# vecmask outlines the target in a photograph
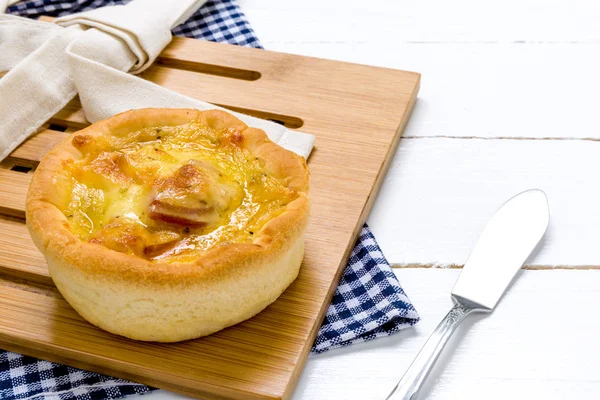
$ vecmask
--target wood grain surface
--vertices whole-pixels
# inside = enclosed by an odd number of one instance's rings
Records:
[[[22,172],[14,171],[10,169],[0,169],[0,191],[1,195],[0,204],[0,214],[24,218],[25,216],[25,205],[24,201],[31,178],[31,174]]]
[[[184,94],[231,108],[278,120],[291,127],[298,127],[317,136],[316,146],[310,158],[312,210],[306,242],[306,255],[299,277],[281,297],[266,310],[250,320],[202,339],[175,344],[142,343],[120,338],[97,329],[80,318],[50,284],[43,259],[32,245],[24,225],[23,203],[30,174],[9,169],[29,163],[34,166],[45,151],[68,134],[50,127],[27,141],[13,153],[0,173],[0,227],[9,234],[0,240],[0,347],[208,399],[285,399],[290,397],[359,229],[366,218],[414,104],[419,86],[419,74],[177,38],[163,53],[160,63],[144,72],[143,77]],[[49,122],[70,129],[88,125],[75,100]]]

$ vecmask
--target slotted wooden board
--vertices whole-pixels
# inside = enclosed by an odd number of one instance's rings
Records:
[[[35,167],[45,152],[72,132],[88,124],[76,100],[51,119],[45,128],[14,151],[0,170],[0,348],[6,349],[207,399],[285,399],[290,397],[358,233],[368,213],[416,99],[420,76],[415,73],[350,64],[188,39],[176,38],[163,52],[157,64],[144,73],[143,77],[183,94],[261,117],[277,120],[317,136],[316,146],[308,161],[311,174],[312,213],[306,240],[306,254],[299,277],[273,305],[250,320],[205,338],[176,344],[141,343],[111,335],[92,326],[77,315],[54,288],[43,258],[31,242],[24,221],[24,202],[31,172],[22,172],[23,167]]]

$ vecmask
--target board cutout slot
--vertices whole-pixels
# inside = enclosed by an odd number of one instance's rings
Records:
[[[56,131],[65,132],[68,128],[67,126],[51,123],[50,123],[48,127],[48,129]]]
[[[33,168],[25,166],[19,165],[15,165],[11,167],[10,170],[17,172],[26,173],[30,172]]]
[[[304,122],[301,118],[297,117],[273,113],[265,111],[258,110],[232,106],[224,104],[215,104],[226,109],[248,115],[263,119],[283,125],[288,128],[295,129],[299,128],[303,126]]]
[[[225,66],[180,60],[166,57],[158,57],[156,64],[159,65],[170,68],[218,76],[250,81],[255,81],[261,78],[261,73],[257,71],[234,68]]]
[[[58,124],[66,126],[68,130],[70,128],[76,131],[83,129],[92,124],[87,121],[72,120],[66,119],[70,117],[64,117],[58,114],[52,118],[48,121],[52,124]]]

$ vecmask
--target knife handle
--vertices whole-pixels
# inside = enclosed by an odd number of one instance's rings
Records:
[[[454,306],[440,323],[428,339],[410,366],[386,400],[415,400],[421,387],[449,339],[456,329],[466,316],[478,309],[465,306],[457,301]]]

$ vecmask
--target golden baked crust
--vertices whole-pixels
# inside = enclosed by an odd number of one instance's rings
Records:
[[[261,130],[250,128],[228,113],[219,110],[201,111],[189,109],[144,109],[129,111],[92,125],[59,144],[44,157],[33,177],[26,202],[27,224],[33,240],[46,258],[52,278],[65,299],[88,321],[108,331],[138,340],[172,342],[204,336],[251,317],[275,300],[296,277],[303,257],[304,235],[308,219],[308,171],[303,158],[271,142]],[[120,216],[119,209],[133,210]]]

